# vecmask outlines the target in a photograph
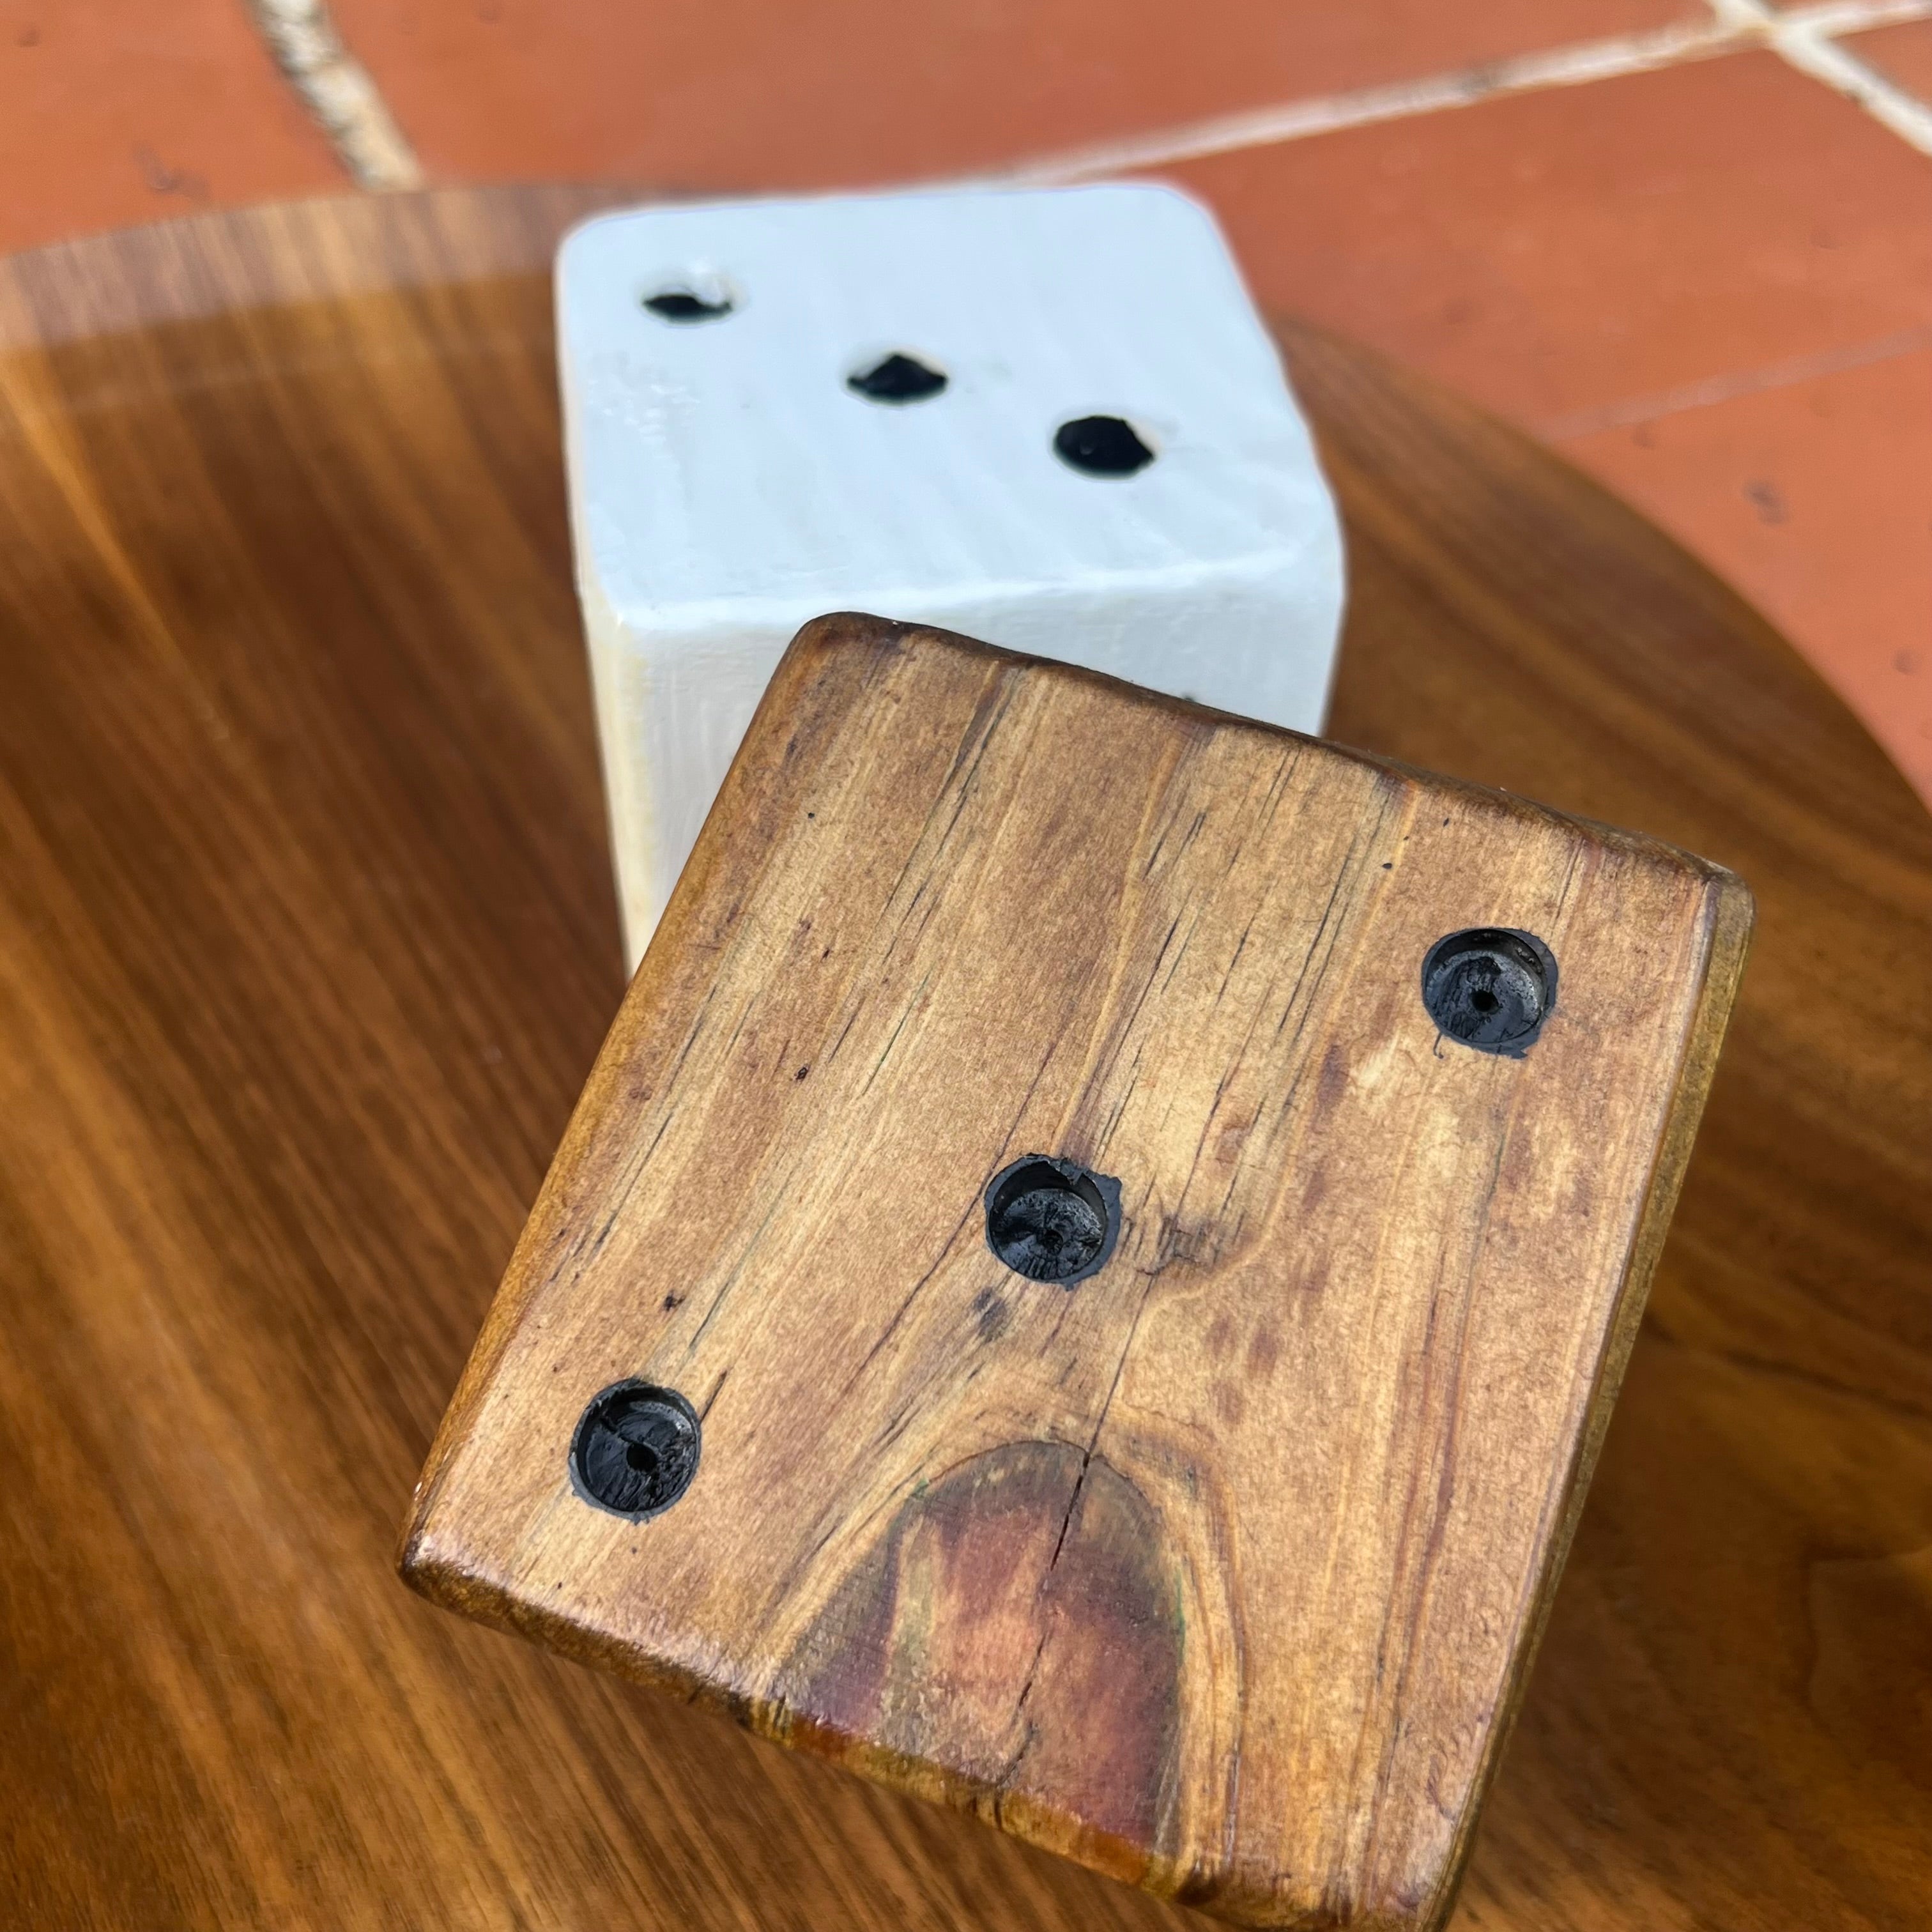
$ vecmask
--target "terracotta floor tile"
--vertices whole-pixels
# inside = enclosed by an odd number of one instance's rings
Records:
[[[134,0],[0,0],[0,251],[220,205],[346,188],[350,182],[329,145],[274,68],[238,0],[173,0],[160,8]]]
[[[1780,624],[1847,700],[1932,803],[1932,346],[1923,350],[1569,442],[1565,452],[1684,542]]]
[[[1841,43],[1847,50],[1924,103],[1932,105],[1932,19],[1907,22],[1847,38]]]
[[[428,169],[440,178],[611,177],[700,192],[880,182],[972,169],[1226,111],[1467,67],[1516,53],[1704,16],[1700,0],[991,0],[910,10],[885,0],[334,0],[333,14],[347,44],[374,76]]]
[[[1165,171],[1216,206],[1264,304],[1294,309],[1372,340],[1533,427],[1558,430],[1593,412],[1715,376],[1882,340],[1932,322],[1932,158],[1915,152],[1846,100],[1766,53],[1751,52],[1592,85],[1500,98],[1484,104],[1207,159]]]

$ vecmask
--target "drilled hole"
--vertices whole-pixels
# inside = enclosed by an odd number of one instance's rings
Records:
[[[586,1406],[574,1436],[568,1454],[569,1470],[580,1495],[603,1508],[638,1521],[667,1509],[682,1496],[697,1472],[700,1442],[700,1421],[688,1402],[676,1392],[632,1379],[604,1389]]]
[[[1548,948],[1532,934],[1506,928],[1472,928],[1448,935],[1430,949],[1423,964],[1421,990],[1424,1005],[1442,1035],[1483,1052],[1519,1054],[1535,1039],[1555,1002],[1557,964]]]
[[[731,314],[736,305],[730,290],[721,279],[708,276],[698,276],[665,287],[643,299],[642,305],[646,310],[664,321],[676,324],[691,324],[718,320]]]
[[[1093,1172],[1077,1162],[1050,1156],[1030,1156],[1013,1163],[994,1178],[986,1193],[988,1240],[993,1252],[1004,1264],[1031,1280],[1060,1283],[1070,1288],[1106,1264],[1118,1234],[1119,1181]]]
[[[1122,418],[1110,416],[1089,416],[1065,422],[1056,430],[1052,443],[1056,454],[1072,467],[1086,474],[1099,476],[1125,476],[1138,472],[1154,460],[1155,452],[1132,424]]]
[[[949,386],[947,375],[918,358],[904,352],[894,352],[847,378],[847,388],[872,401],[897,405],[923,400],[941,393]]]

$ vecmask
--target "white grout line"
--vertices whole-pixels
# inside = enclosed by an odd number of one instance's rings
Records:
[[[1049,184],[1166,164],[1469,105],[1502,94],[1616,77],[1732,50],[1744,38],[1737,31],[1712,23],[1684,23],[1662,29],[1511,58],[1484,66],[1227,115],[1038,158],[982,179]]]
[[[345,49],[323,0],[247,0],[257,26],[278,64],[328,136],[358,187],[372,190],[407,189],[423,185],[423,170],[370,77]]]
[[[1834,0],[1779,14],[1752,0],[1710,0],[1712,18],[1510,58],[1448,74],[1222,116],[1151,133],[1064,151],[973,178],[974,184],[1061,182],[1155,166],[1469,105],[1502,95],[1628,76],[1759,46],[1774,50],[1796,67],[1845,93],[1915,146],[1924,148],[1932,130],[1932,112],[1832,43],[1828,36],[1932,17],[1932,0]]]
[[[1792,66],[1844,95],[1918,152],[1932,155],[1932,106],[1915,98],[1837,42],[1834,35],[1894,22],[1902,16],[1894,13],[1888,21],[1864,18],[1852,26],[1840,25],[1840,16],[1860,10],[1846,4],[1815,7],[1779,16],[1758,0],[1711,0],[1720,14],[1736,13],[1762,21],[1771,47]],[[1923,18],[1924,10],[1901,17]]]
[[[1780,16],[1754,9],[1751,17],[1761,20],[1766,18],[1812,33],[1830,36],[1847,34],[1925,19],[1932,10],[1923,0],[1822,0],[1822,3],[1789,9]],[[1715,11],[1724,8],[1724,0],[1709,0]]]
[[[1508,58],[1438,75],[1233,113],[1048,155],[945,184],[952,186],[1067,182],[1162,165],[1474,104],[1498,96],[1628,76],[1760,46],[1843,94],[1918,150],[1932,154],[1932,106],[1918,100],[1836,43],[1840,36],[1932,17],[1932,0],[1826,0],[1780,12],[1762,0],[1708,0],[1709,18]],[[421,186],[424,172],[370,76],[345,49],[323,0],[246,0],[266,43],[360,186],[375,190]]]
[[[1847,346],[1750,369],[1731,372],[1647,396],[1633,398],[1564,417],[1546,419],[1530,424],[1535,434],[1547,442],[1560,443],[1619,428],[1630,428],[1675,414],[1858,368],[1932,349],[1932,326]]]

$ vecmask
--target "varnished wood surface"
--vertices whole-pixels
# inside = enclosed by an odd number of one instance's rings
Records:
[[[544,262],[559,223],[596,197],[560,192],[398,199],[209,219],[16,260],[0,280],[0,1244],[8,1334],[0,1359],[3,1876],[9,1921],[34,1927],[1126,1927],[1178,1923],[1178,1910],[436,1611],[394,1580],[394,1524],[622,988],[589,704],[566,559]],[[1918,1927],[1932,1918],[1932,825],[1852,721],[1750,612],[1633,517],[1522,441],[1341,344],[1286,336],[1348,518],[1354,599],[1334,723],[1342,739],[1656,834],[1735,868],[1759,902],[1753,959],[1630,1369],[1532,1683],[1483,1822],[1456,1922],[1468,1928]]]
[[[405,1546],[404,1574],[451,1606],[736,1715],[754,1728],[1244,1924],[1438,1925],[1642,1306],[1731,1004],[1751,916],[1742,882],[1689,854],[1490,791],[941,633],[847,614],[807,627],[778,668],[592,1074],[429,1462]],[[633,1380],[680,1394],[703,1426],[689,1489],[648,1521],[598,1507],[567,1452],[599,1391]],[[1064,1286],[1001,1265],[982,1202],[995,1177],[1043,1151],[1109,1178],[1118,1232],[1096,1274]],[[1484,1052],[1439,1026],[1420,997],[1424,961],[1444,935],[1496,928],[1534,934],[1557,962],[1544,1024],[1514,1052]]]

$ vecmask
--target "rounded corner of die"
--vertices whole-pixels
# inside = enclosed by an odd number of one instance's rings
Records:
[[[1149,180],[1096,184],[1089,191],[1107,194],[1124,202],[1131,202],[1155,218],[1168,220],[1209,238],[1217,250],[1228,252],[1227,238],[1216,214],[1204,200],[1178,183],[1166,180]]]
[[[573,221],[563,230],[555,249],[554,262],[560,277],[574,267],[587,254],[600,248],[604,239],[604,231],[622,228],[632,224],[646,211],[636,207],[601,208]]]

